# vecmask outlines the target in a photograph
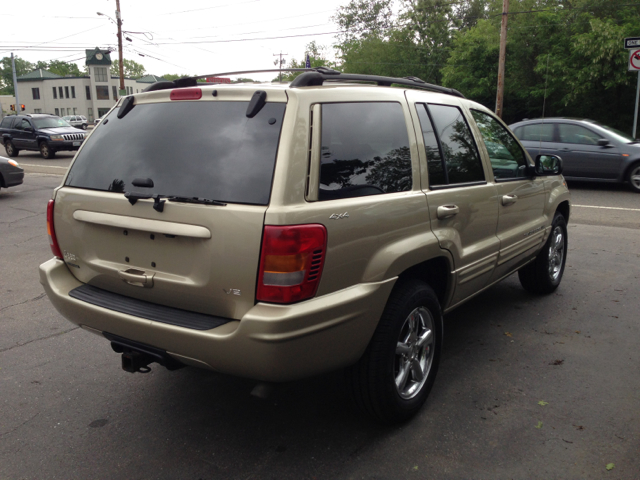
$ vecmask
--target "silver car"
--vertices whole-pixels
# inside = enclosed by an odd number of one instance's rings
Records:
[[[578,180],[604,182],[627,182],[633,191],[640,193],[640,143],[631,136],[613,128],[603,125],[591,120],[563,118],[549,118],[522,121],[509,126],[533,158],[540,154],[546,155],[551,154],[559,155],[563,161],[563,175],[568,180]]]
[[[88,127],[88,121],[86,117],[81,115],[74,115],[70,116],[64,116],[63,119],[68,122],[71,126],[78,128],[80,128],[86,130]]]

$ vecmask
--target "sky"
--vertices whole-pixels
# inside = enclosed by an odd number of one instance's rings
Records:
[[[338,27],[330,18],[341,5],[346,5],[349,0],[325,0],[321,2],[312,2],[285,0],[192,0],[188,2],[137,0],[120,0],[123,23],[123,35],[124,58],[141,63],[148,73],[158,75],[169,74],[202,75],[222,72],[278,68],[274,65],[275,55],[283,52],[285,60],[304,58],[305,46],[312,41],[327,47],[327,58],[334,59],[333,45]],[[71,1],[67,0],[47,1],[39,0],[12,2],[5,0],[0,11],[0,58],[14,54],[31,62],[56,60],[73,61],[82,69],[84,65],[84,50],[97,47],[115,49],[110,58],[117,59],[117,26],[106,17],[96,14],[100,12],[115,19],[116,1],[112,0]],[[271,80],[275,74],[243,75],[259,80]]]

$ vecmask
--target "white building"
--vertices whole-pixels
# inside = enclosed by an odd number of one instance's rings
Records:
[[[84,115],[90,121],[102,116],[114,105],[119,97],[119,77],[111,76],[110,69],[112,63],[109,51],[96,48],[92,50],[86,50],[86,64],[90,75],[79,77],[62,77],[43,69],[39,69],[17,78],[20,103],[25,105],[25,113],[47,113],[61,116],[70,115]],[[165,79],[152,75],[148,75],[138,79],[124,78],[126,94],[138,93],[151,84]]]

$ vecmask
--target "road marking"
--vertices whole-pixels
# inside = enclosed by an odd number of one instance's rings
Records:
[[[53,168],[64,169],[68,169],[68,167],[56,166],[43,165],[29,164],[20,163],[21,166],[33,167],[44,168]]]
[[[572,205],[572,207],[592,208],[599,209],[619,210],[628,211],[635,211],[640,212],[640,209],[629,208],[613,207],[596,206],[586,205]]]

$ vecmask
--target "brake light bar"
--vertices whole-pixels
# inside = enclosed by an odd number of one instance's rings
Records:
[[[256,297],[258,301],[285,304],[298,302],[315,296],[321,275],[325,256],[327,236],[326,228],[319,224],[307,224],[288,226],[265,226],[264,230],[259,272],[257,293]]]
[[[54,256],[63,260],[63,256],[59,247],[55,233],[53,213],[54,213],[54,200],[52,199],[48,201],[47,210],[47,232],[49,239],[50,247]]]
[[[175,89],[171,91],[170,96],[170,100],[197,100],[202,98],[202,92],[201,88],[183,88],[181,89]]]

